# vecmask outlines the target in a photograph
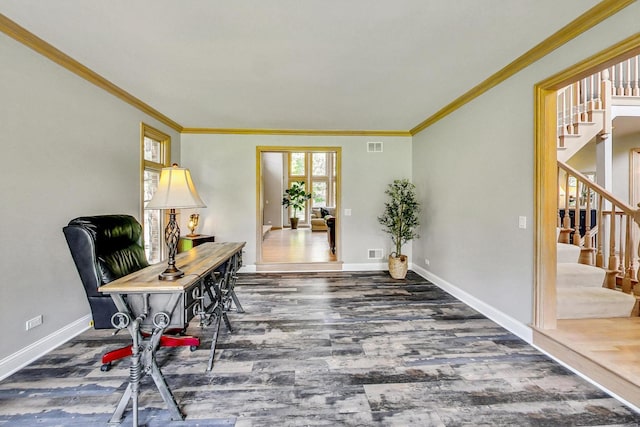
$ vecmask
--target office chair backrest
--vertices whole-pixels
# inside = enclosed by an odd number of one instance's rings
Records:
[[[133,216],[126,215],[102,215],[81,217],[71,220],[67,226],[63,227],[63,231],[82,282],[92,310],[94,325],[97,329],[106,328],[111,328],[110,317],[117,311],[114,304],[109,296],[98,292],[98,287],[145,267],[148,265],[145,254],[142,239],[142,227]]]

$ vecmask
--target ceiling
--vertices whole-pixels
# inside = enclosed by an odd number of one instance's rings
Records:
[[[1,0],[0,13],[186,128],[361,130],[409,130],[597,4],[598,0],[303,0],[182,0]]]

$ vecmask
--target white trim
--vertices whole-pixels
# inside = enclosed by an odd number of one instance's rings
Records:
[[[516,335],[531,345],[533,338],[533,332],[531,328],[480,300],[434,274],[416,265],[412,264],[411,269],[421,276],[445,291],[481,313],[498,324]]]
[[[90,328],[90,323],[92,319],[91,313],[75,321],[31,344],[15,353],[11,354],[0,361],[0,381],[11,375],[30,363],[71,339]]]
[[[274,271],[276,270],[263,271],[263,273],[288,272],[317,272],[344,271],[381,271],[388,270],[388,265],[387,261],[382,263],[368,263],[346,264],[342,264],[342,270],[333,270],[321,269],[315,270],[306,268],[298,270],[288,270]],[[241,273],[257,273],[257,268],[255,264],[243,265],[238,271]]]
[[[250,265],[244,265],[237,271],[240,273],[256,273],[257,271],[255,263]]]
[[[575,374],[598,388],[604,392],[608,394],[633,410],[640,413],[640,408],[631,403],[626,400],[595,381],[576,369],[557,358],[543,349],[532,343],[531,345],[537,350],[574,373]]]
[[[611,107],[611,118],[612,120],[619,116],[636,117],[640,116],[640,110],[639,105],[636,104],[632,105],[615,105]],[[637,102],[636,100],[632,102]]]
[[[379,271],[388,270],[388,262],[381,263],[367,263],[347,264],[343,264],[343,271]]]

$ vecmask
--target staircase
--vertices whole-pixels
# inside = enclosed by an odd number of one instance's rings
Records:
[[[557,319],[575,319],[613,317],[628,317],[634,314],[636,306],[636,297],[616,290],[603,287],[607,272],[602,268],[578,263],[580,248],[574,245],[558,243],[558,255],[556,286],[557,304]],[[578,250],[572,251],[566,249],[576,248]]]
[[[557,268],[556,286],[558,319],[605,318],[639,316],[640,286],[638,282],[638,243],[640,239],[640,209],[631,207],[570,166],[565,163],[585,145],[594,139],[603,140],[610,137],[616,106],[640,106],[640,83],[639,74],[640,56],[636,56],[577,82],[558,91],[558,221]]]
[[[640,297],[637,263],[640,210],[629,206],[565,163],[558,161],[558,176],[565,188],[570,188],[569,182],[575,182],[576,193],[584,196],[574,197],[572,206],[569,197],[559,193],[557,260],[556,292],[557,298],[557,319],[568,319],[621,317],[638,316],[638,301]],[[593,225],[592,216],[596,219]]]

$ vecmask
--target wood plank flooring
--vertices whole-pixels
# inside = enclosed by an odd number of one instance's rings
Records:
[[[312,232],[310,228],[301,228],[294,230],[286,228],[284,229],[270,230],[265,236],[262,242],[262,261],[266,263],[302,263],[333,262],[337,260],[336,255],[331,253],[327,237],[327,231],[320,231]]]
[[[213,372],[205,373],[212,330],[199,328],[195,319],[187,332],[203,337],[202,347],[192,353],[186,348],[161,348],[157,358],[187,420],[173,423],[150,378],[144,377],[140,399],[140,421],[148,427],[167,426],[507,426],[640,426],[640,416],[434,285],[410,271],[406,280],[394,281],[384,272],[328,272],[297,274],[241,274],[236,289],[246,313],[229,313],[233,334],[222,327]],[[110,331],[87,331],[0,383],[0,426],[77,426],[106,425],[127,382],[128,362],[120,360],[109,373],[100,372],[100,356],[104,351],[131,342],[124,333],[112,337]],[[131,425],[130,410],[122,425]]]
[[[539,330],[534,337],[534,343],[559,359],[579,369],[588,371],[595,380],[631,403],[640,408],[640,317],[626,318],[559,320],[556,329],[550,330]]]

